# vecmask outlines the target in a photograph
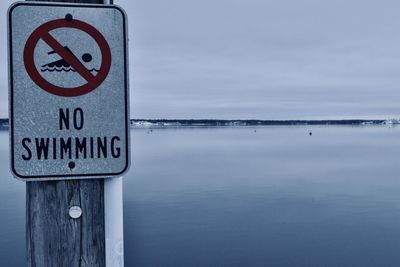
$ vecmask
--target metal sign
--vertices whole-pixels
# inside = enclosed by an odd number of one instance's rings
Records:
[[[126,172],[129,166],[129,108],[126,21],[126,16],[123,10],[117,6],[18,2],[10,7],[8,12],[9,26],[10,125],[11,169],[14,176],[25,181],[42,180],[58,180],[84,178],[93,178],[119,176]]]

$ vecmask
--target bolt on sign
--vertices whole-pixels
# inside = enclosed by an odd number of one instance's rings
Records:
[[[129,168],[129,109],[126,22],[125,12],[119,7],[112,5],[64,4],[22,2],[17,2],[8,9],[9,74],[11,170],[15,177],[27,181],[109,177],[120,176]]]

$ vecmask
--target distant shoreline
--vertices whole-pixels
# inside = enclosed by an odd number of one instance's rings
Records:
[[[376,125],[391,125],[400,124],[400,120],[395,119],[391,120],[378,120],[356,119],[332,120],[229,120],[207,119],[131,119],[131,128],[166,127],[164,128],[173,127],[234,127],[257,126],[296,126],[319,125],[344,125],[353,126]],[[0,130],[8,130],[9,126],[9,119],[0,119]]]

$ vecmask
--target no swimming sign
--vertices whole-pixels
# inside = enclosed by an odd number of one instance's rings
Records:
[[[8,13],[9,25],[10,125],[11,157],[11,170],[16,177],[27,181],[41,180],[111,177],[123,174],[129,168],[129,109],[126,22],[126,16],[121,8],[114,6],[18,2],[11,6]]]

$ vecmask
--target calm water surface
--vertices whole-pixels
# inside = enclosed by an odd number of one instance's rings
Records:
[[[305,127],[154,129],[132,129],[132,167],[124,182],[125,266],[400,266],[400,128],[380,127]],[[0,162],[3,172],[0,189],[1,226],[0,231],[0,260],[8,266],[24,266],[25,254],[24,236],[25,190],[24,183],[13,179],[8,171],[8,134],[0,131]]]

